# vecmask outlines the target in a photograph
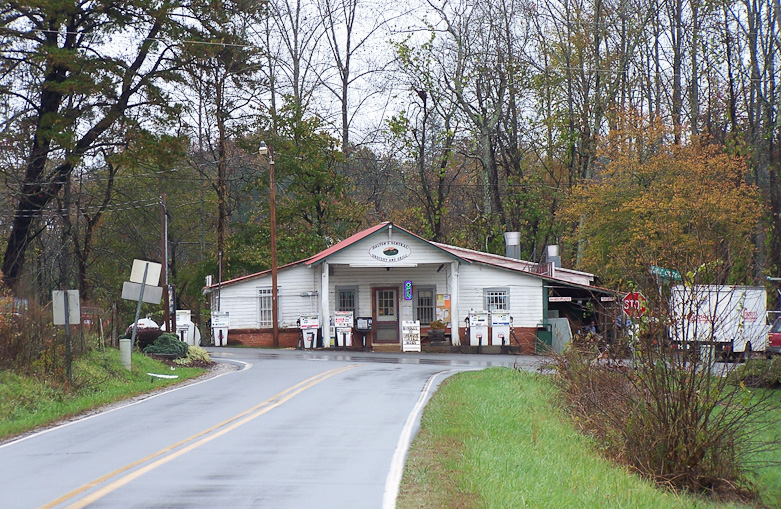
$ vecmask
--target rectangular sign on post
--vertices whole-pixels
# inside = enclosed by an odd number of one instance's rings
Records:
[[[79,294],[78,290],[70,290],[62,291],[56,290],[52,292],[53,306],[53,321],[54,325],[65,325],[66,321],[65,306],[65,295],[67,292],[68,308],[68,325],[81,324]]]
[[[141,293],[141,284],[133,282],[123,282],[122,298],[124,299],[134,301],[138,301]],[[159,304],[162,298],[162,287],[147,285],[144,286],[143,302],[154,304]]]
[[[162,267],[160,263],[151,262],[144,260],[134,259],[130,277],[130,281],[136,283],[141,284],[144,280],[144,272],[146,267],[148,266],[145,284],[148,286],[158,286]]]

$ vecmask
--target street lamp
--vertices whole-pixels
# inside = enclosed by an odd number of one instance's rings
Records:
[[[279,347],[278,312],[277,268],[276,226],[275,199],[275,182],[274,155],[273,146],[267,146],[265,142],[261,141],[259,147],[259,156],[268,155],[269,161],[270,195],[270,211],[271,233],[271,261],[272,293],[272,334],[274,347]]]

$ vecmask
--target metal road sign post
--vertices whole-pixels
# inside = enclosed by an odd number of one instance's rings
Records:
[[[148,270],[148,263],[144,270],[143,276],[140,288],[139,295],[133,328],[131,339],[131,345],[134,345],[136,339],[138,326],[138,322],[142,305]]]
[[[129,300],[138,300],[131,340],[124,339],[120,340],[120,356],[123,366],[127,369],[131,369],[131,357],[132,347],[135,343],[138,327],[138,322],[143,302],[159,304],[162,294],[162,288],[157,286],[160,276],[162,264],[136,259],[133,263],[130,282],[124,282],[122,298]],[[146,299],[144,293],[149,290]]]
[[[64,325],[66,338],[66,372],[68,381],[72,381],[72,362],[70,332],[70,324],[81,324],[79,294],[78,290],[72,290],[60,291],[56,290],[52,292],[53,310],[53,321],[54,325]]]

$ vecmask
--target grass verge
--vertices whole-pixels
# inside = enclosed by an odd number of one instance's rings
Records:
[[[767,465],[757,469],[756,473],[748,479],[758,487],[761,503],[766,507],[781,507],[781,424],[763,430],[760,437],[763,442],[772,445],[756,453],[755,461],[761,465]],[[781,390],[775,388],[771,401],[774,414],[773,420],[777,423],[781,423]]]
[[[661,489],[599,456],[599,444],[580,434],[551,401],[556,387],[544,376],[499,368],[456,375],[447,380],[431,400],[422,417],[421,429],[413,444],[408,458],[397,504],[398,508],[545,507],[620,507],[646,508],[730,507],[687,495],[678,495]],[[762,493],[765,481],[770,478],[756,479]],[[763,502],[773,504],[777,499],[763,498]]]
[[[172,368],[160,362],[138,353],[132,355],[131,371],[122,367],[118,349],[107,349],[105,354],[95,351],[89,352],[74,363],[72,384],[57,384],[45,379],[21,376],[8,371],[0,371],[0,440],[4,440],[19,434],[73,417],[93,409],[174,384],[206,372],[204,368],[182,367]],[[177,379],[165,379],[149,376],[149,372],[170,375],[178,375]]]

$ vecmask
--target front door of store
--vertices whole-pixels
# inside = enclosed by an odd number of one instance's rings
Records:
[[[386,343],[399,341],[398,293],[398,288],[374,288],[374,306],[376,330],[376,342]]]

